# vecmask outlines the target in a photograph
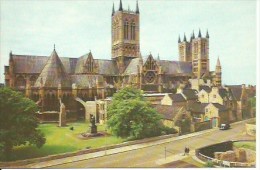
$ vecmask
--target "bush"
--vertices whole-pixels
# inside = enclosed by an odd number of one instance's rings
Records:
[[[174,128],[172,128],[165,126],[163,128],[162,126],[161,134],[164,135],[169,134],[173,134],[177,133],[177,130]]]
[[[214,167],[214,165],[212,161],[207,161],[205,165],[205,167]]]

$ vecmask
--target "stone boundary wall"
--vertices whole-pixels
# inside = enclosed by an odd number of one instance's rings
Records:
[[[255,140],[236,140],[232,141],[228,141],[219,143],[206,146],[195,150],[195,156],[201,160],[205,162],[210,161],[211,161],[215,164],[219,165],[220,164],[224,162],[222,160],[218,160],[214,158],[214,152],[225,152],[229,150],[233,150],[233,143],[236,142],[250,142],[254,141],[255,143]],[[250,163],[232,162],[230,162],[230,167],[250,167],[255,166]],[[251,154],[250,152],[249,154]]]
[[[191,124],[191,131],[194,132],[203,131],[204,130],[211,129],[211,122],[209,121],[206,121],[202,122],[198,122]]]
[[[131,145],[145,143],[154,141],[159,140],[165,139],[178,136],[177,132],[176,134],[165,135],[156,137],[149,138],[138,140],[126,142],[114,145],[111,145],[93,149],[86,149],[74,152],[65,153],[53,155],[51,155],[44,157],[35,158],[23,160],[14,161],[10,162],[0,162],[0,168],[6,168],[10,167],[21,166],[29,164],[41,162],[45,161],[49,161],[51,160],[64,158],[74,156],[91,153],[105,150],[117,148]]]

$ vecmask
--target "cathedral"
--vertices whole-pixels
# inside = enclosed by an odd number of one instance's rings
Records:
[[[92,101],[105,98],[111,96],[118,90],[127,86],[132,86],[140,89],[147,93],[173,93],[180,86],[189,87],[189,79],[194,78],[211,79],[214,86],[221,86],[221,67],[219,59],[218,59],[215,71],[210,71],[209,64],[209,35],[207,30],[206,36],[203,37],[200,30],[197,37],[192,33],[189,41],[184,34],[183,40],[179,37],[178,43],[179,55],[179,61],[165,60],[161,60],[159,56],[154,57],[151,53],[147,55],[141,55],[140,48],[140,22],[139,24],[140,11],[137,1],[135,11],[129,10],[125,10],[121,0],[120,0],[119,7],[116,11],[113,3],[111,18],[111,59],[96,59],[94,54],[90,52],[77,58],[69,58],[59,56],[54,46],[53,52],[48,56],[38,56],[14,54],[10,51],[9,58],[9,66],[5,66],[5,85],[23,93],[26,97],[30,98],[36,102],[40,108],[40,112],[55,111],[59,111],[59,98],[65,104],[67,112],[72,113],[76,113],[79,117],[85,114],[80,114],[84,108],[77,100]]]

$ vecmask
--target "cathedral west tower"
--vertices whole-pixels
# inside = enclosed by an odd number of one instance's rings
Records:
[[[112,12],[111,29],[112,51],[111,49],[112,55],[112,59],[117,61],[117,63],[120,73],[122,73],[127,65],[131,59],[139,57],[140,50],[139,31],[139,10],[138,1],[136,4],[136,10],[134,11],[129,10],[131,9],[125,10],[123,8],[122,1],[120,0],[119,8],[117,12],[114,9],[114,3],[113,5]]]

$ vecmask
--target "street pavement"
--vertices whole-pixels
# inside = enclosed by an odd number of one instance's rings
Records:
[[[126,147],[118,148],[100,152],[66,158],[33,164],[26,166],[28,168],[44,168],[42,167],[51,168],[116,168],[122,168],[133,167],[137,168],[150,167],[160,167],[164,164],[183,159],[186,156],[182,156],[185,146],[190,148],[192,152],[196,149],[204,146],[224,141],[231,140],[253,139],[253,137],[246,135],[245,130],[245,122],[240,122],[232,125],[230,130],[222,131],[218,129],[214,129],[203,131],[196,133],[185,135],[148,143],[144,144],[139,144]]]

